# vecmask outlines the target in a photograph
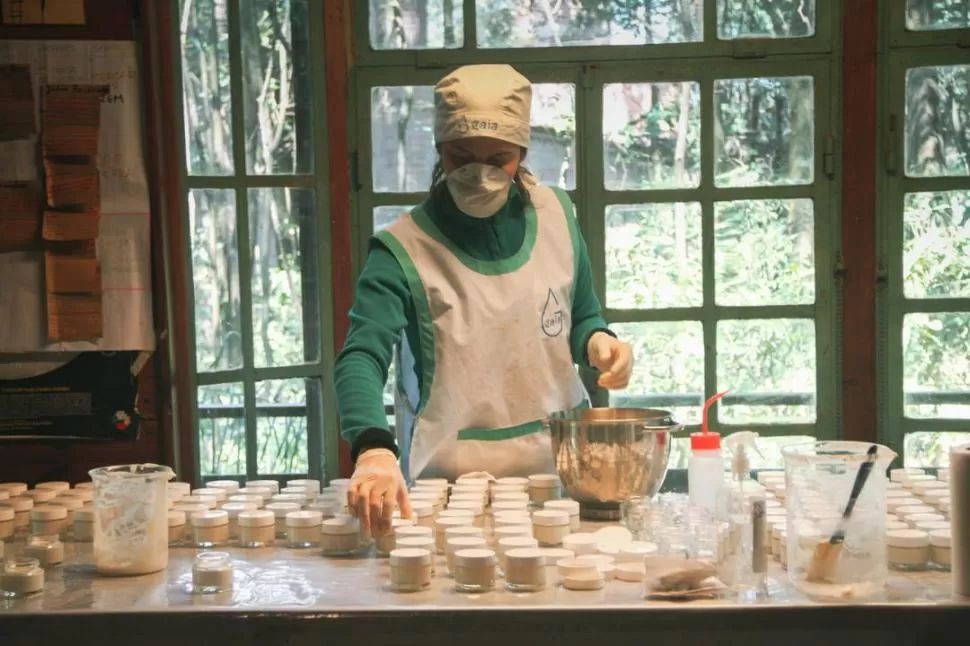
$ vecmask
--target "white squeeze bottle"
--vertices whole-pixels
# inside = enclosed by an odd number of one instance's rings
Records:
[[[691,506],[704,508],[716,513],[724,478],[725,465],[721,449],[720,434],[708,432],[708,411],[711,405],[727,393],[725,391],[712,396],[705,404],[703,412],[702,432],[691,434],[690,439],[691,452],[688,461],[688,493]]]

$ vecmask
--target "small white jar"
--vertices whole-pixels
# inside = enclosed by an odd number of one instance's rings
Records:
[[[541,546],[552,547],[561,545],[564,538],[570,534],[570,517],[567,511],[559,509],[544,509],[535,512],[532,517],[533,535]]]
[[[441,518],[452,517],[466,518],[468,524],[473,524],[474,522],[475,515],[473,510],[465,509],[446,509],[436,512],[436,520]]]
[[[396,518],[392,518],[391,523],[390,530],[386,533],[374,541],[376,551],[378,556],[387,557],[395,548],[396,529],[403,527],[410,527],[415,525],[413,519]]]
[[[9,497],[17,497],[22,495],[28,488],[27,483],[17,482],[5,482],[0,484],[0,489],[9,493]]]
[[[449,576],[454,576],[454,571],[455,565],[454,556],[456,552],[467,549],[487,549],[487,542],[482,536],[466,535],[461,536],[454,536],[447,539],[446,548],[446,562]]]
[[[256,508],[263,508],[266,503],[266,499],[259,495],[251,494],[242,494],[237,492],[237,493],[229,496],[226,503],[248,503],[256,505]]]
[[[210,496],[215,498],[217,502],[217,506],[228,502],[229,492],[224,489],[206,487],[208,488],[199,488],[191,491],[191,495],[198,496]]]
[[[239,513],[238,517],[239,545],[244,548],[256,548],[265,547],[273,544],[275,539],[275,517],[272,511],[264,510],[247,510]]]
[[[629,562],[638,562],[642,563],[646,557],[658,554],[658,546],[654,543],[643,541],[635,541],[627,544],[620,545],[617,553],[614,558],[616,562],[622,563]]]
[[[560,478],[556,475],[550,474],[535,474],[528,477],[528,490],[530,497],[532,503],[540,506],[549,501],[560,499],[562,490]]]
[[[290,480],[286,482],[286,487],[302,487],[309,493],[309,497],[313,499],[319,496],[321,489],[321,484],[320,480],[312,479],[296,479],[294,480]]]
[[[598,590],[605,586],[606,579],[601,569],[595,561],[577,558],[561,561],[556,565],[564,588],[571,590]]]
[[[95,517],[94,508],[89,506],[84,506],[74,512],[74,518],[72,532],[73,541],[88,543],[93,541],[94,531],[94,523]]]
[[[473,516],[440,516],[436,519],[435,524],[436,550],[438,554],[445,554],[446,546],[446,532],[449,527],[469,526],[473,526]]]
[[[492,520],[493,527],[498,527],[502,526],[527,524],[531,526],[532,521],[530,512],[518,510],[519,511],[502,511],[494,513]]]
[[[62,563],[64,559],[64,547],[57,534],[49,535],[32,535],[28,537],[23,549],[23,556],[36,559],[43,568],[53,567]]]
[[[238,516],[243,512],[257,510],[257,506],[253,503],[227,502],[220,508],[227,513],[229,521],[229,540],[237,540],[239,533]]]
[[[543,509],[559,510],[566,511],[570,517],[570,532],[575,533],[580,530],[580,506],[578,502],[570,499],[563,499],[561,500],[552,500],[543,504]]]
[[[597,550],[597,539],[592,533],[579,532],[570,534],[563,539],[562,544],[563,547],[572,551],[578,556],[595,554]]]
[[[237,481],[231,480],[217,480],[206,483],[206,487],[209,488],[220,489],[226,492],[226,496],[232,495],[240,489],[241,485]]]
[[[362,547],[360,524],[356,518],[348,516],[340,516],[322,521],[321,536],[323,550],[323,555],[328,557],[351,556],[356,555]]]
[[[33,508],[30,513],[30,533],[37,535],[58,535],[64,533],[67,527],[68,510],[65,507],[53,505],[42,505]]]
[[[300,495],[309,498],[310,491],[307,487],[295,485],[287,485],[280,488],[278,495]]]
[[[271,487],[248,486],[239,489],[236,493],[236,495],[251,495],[260,497],[263,501],[263,505],[270,500],[279,490]]]
[[[535,592],[546,588],[546,571],[545,562],[542,552],[537,548],[517,548],[506,551],[503,557],[506,586],[510,592]]]
[[[31,557],[20,557],[16,558],[9,558],[4,561],[0,573],[0,597],[19,598],[42,592],[45,582],[45,573],[38,560]]]
[[[457,537],[467,537],[467,536],[484,538],[484,532],[482,528],[473,525],[469,526],[465,526],[449,527],[445,529],[445,536],[446,540]]]
[[[186,518],[191,518],[192,514],[210,511],[210,509],[204,505],[191,503],[177,503],[172,506],[170,511],[182,511],[186,516]]]
[[[390,587],[392,591],[401,593],[416,592],[429,588],[432,576],[433,555],[429,550],[417,548],[402,548],[392,550],[389,555],[390,571]]]
[[[168,495],[170,500],[178,501],[184,496],[189,495],[192,487],[189,483],[174,481],[166,484]]]
[[[473,523],[477,526],[482,527],[484,524],[484,506],[481,502],[465,501],[449,501],[447,509],[454,510],[464,510],[471,511],[473,516]]]
[[[169,510],[167,515],[168,529],[168,541],[169,547],[179,547],[186,544],[188,540],[189,533],[187,525],[185,512],[177,510]]]
[[[529,484],[529,479],[526,477],[508,476],[510,477],[502,477],[495,480],[491,485],[491,487],[503,487],[516,488],[523,492],[526,491]]]
[[[40,489],[51,490],[59,493],[60,492],[70,490],[70,483],[66,481],[49,481],[47,482],[41,482],[36,484],[34,489]]]
[[[56,490],[48,489],[29,489],[21,494],[21,496],[31,498],[34,502],[35,506],[38,506],[48,502],[58,495]]]
[[[520,524],[518,525],[504,525],[493,528],[492,534],[497,544],[501,539],[516,536],[520,536],[533,537],[532,524]]]
[[[539,548],[542,554],[547,567],[554,566],[561,560],[575,559],[575,554],[571,551],[564,548]]]
[[[266,505],[265,510],[273,513],[275,520],[275,533],[277,538],[285,538],[287,535],[287,529],[286,518],[287,514],[293,512],[302,510],[300,505],[292,502],[274,502]]]
[[[262,480],[247,480],[245,484],[245,488],[267,488],[271,490],[273,494],[279,493],[280,486],[278,481],[274,480],[264,479]]]
[[[936,488],[927,490],[923,493],[922,498],[923,502],[927,505],[939,509],[940,503],[945,499],[949,499],[950,495],[950,488]]]
[[[286,515],[287,541],[290,548],[307,548],[319,546],[323,539],[322,535],[323,517],[319,511],[307,510],[289,511]]]
[[[309,504],[309,500],[305,493],[282,493],[282,492],[271,497],[269,504],[277,502],[286,502],[297,503],[302,508]]]
[[[207,495],[187,495],[182,497],[178,504],[193,504],[202,505],[211,510],[216,509],[219,505],[219,501],[215,496]]]
[[[907,475],[925,475],[925,470],[921,468],[901,468],[891,469],[889,473],[891,481],[903,483]]]
[[[434,530],[423,526],[414,525],[413,522],[410,524],[399,524],[393,528],[395,542],[400,539],[416,537],[434,539]]]
[[[496,541],[495,549],[499,565],[503,570],[507,567],[504,557],[507,552],[511,550],[523,548],[539,548],[539,543],[534,537],[528,536],[513,536],[509,537],[505,537]]]
[[[501,503],[517,503],[520,508],[523,509],[528,510],[530,503],[530,498],[528,493],[519,491],[520,492],[499,492],[493,495],[493,505]]]
[[[939,530],[951,531],[951,523],[948,521],[931,521],[927,522],[918,522],[913,525],[913,529],[918,529],[930,533]]]
[[[421,501],[412,501],[411,504],[413,519],[416,525],[434,529],[435,509],[433,504]]]
[[[929,535],[924,531],[910,529],[886,532],[887,557],[890,567],[897,570],[908,571],[917,571],[926,569],[930,559],[931,552]]]
[[[223,510],[209,510],[202,512],[197,512],[191,515],[189,520],[192,527],[195,546],[203,548],[226,545],[229,541],[229,514]]]
[[[15,532],[15,511],[10,507],[0,507],[0,543],[13,537]]]
[[[934,566],[950,572],[952,563],[951,556],[951,530],[936,529],[929,532],[931,551],[930,559]]]
[[[213,594],[231,590],[233,585],[233,569],[230,555],[225,552],[200,552],[195,558],[192,569],[193,592],[200,594]]]
[[[456,551],[454,555],[454,566],[453,573],[455,581],[455,589],[460,592],[480,593],[492,590],[495,584],[496,562],[495,552],[488,549],[476,548]]]
[[[467,493],[455,493],[451,495],[448,501],[451,504],[461,502],[470,502],[482,504],[486,502],[485,496],[480,492],[469,492]],[[437,492],[430,491],[424,492],[413,492],[413,496],[420,498],[425,498],[432,499],[432,497],[438,495]]]
[[[904,512],[897,511],[901,508],[910,507],[924,507],[926,506],[917,498],[910,496],[902,498],[891,498],[886,500],[886,508],[889,513],[893,513],[898,516],[902,516]],[[918,512],[910,512],[914,514]]]
[[[348,514],[346,505],[344,503],[324,498],[318,498],[317,500],[306,505],[306,509],[320,512],[324,520],[340,515],[344,515]]]

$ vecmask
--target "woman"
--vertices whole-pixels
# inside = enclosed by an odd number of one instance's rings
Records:
[[[574,365],[581,363],[600,370],[599,385],[612,389],[626,387],[632,367],[631,349],[609,332],[593,289],[589,260],[570,201],[563,191],[540,186],[524,166],[530,135],[531,84],[508,65],[463,66],[435,85],[435,143],[439,155],[428,199],[375,236],[358,284],[347,341],[337,360],[335,382],[344,438],[351,442],[355,468],[347,503],[375,537],[387,531],[396,502],[405,518],[411,514],[399,458],[408,477],[455,477],[471,471],[486,471],[497,476],[555,472],[549,438],[539,422],[551,412],[588,405],[587,395]],[[382,397],[390,363],[396,358],[399,378],[396,401],[400,451],[387,426]]]

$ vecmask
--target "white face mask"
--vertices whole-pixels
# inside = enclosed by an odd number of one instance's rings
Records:
[[[449,173],[446,179],[447,186],[458,207],[463,213],[476,218],[487,218],[498,212],[507,201],[513,178],[502,169],[492,165],[474,162],[465,165]]]

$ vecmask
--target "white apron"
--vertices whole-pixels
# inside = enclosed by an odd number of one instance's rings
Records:
[[[534,207],[526,209],[526,235],[521,249],[508,260],[480,261],[462,252],[438,230],[420,206],[376,235],[396,257],[407,278],[418,316],[419,348],[410,348],[405,333],[396,358],[399,378],[396,399],[396,425],[405,477],[444,477],[452,480],[470,471],[486,471],[498,477],[555,472],[549,437],[541,422],[549,413],[588,405],[588,396],[571,357],[570,338],[573,288],[580,241],[571,203],[565,193],[538,185],[530,191]],[[422,377],[419,390],[413,353],[421,352]]]

